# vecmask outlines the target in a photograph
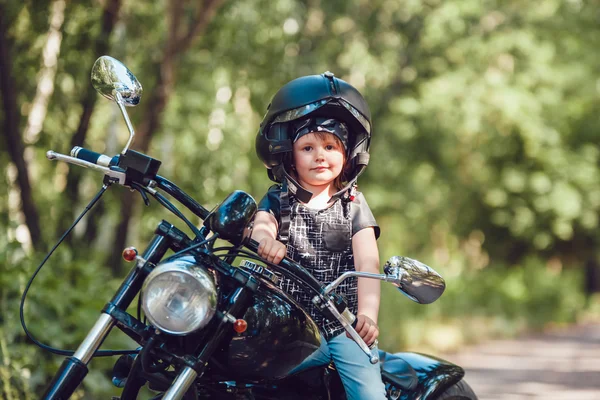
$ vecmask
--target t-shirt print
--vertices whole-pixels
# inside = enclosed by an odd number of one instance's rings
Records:
[[[325,284],[330,283],[344,273],[355,270],[352,248],[352,235],[364,227],[373,227],[378,237],[379,229],[363,196],[359,193],[358,200],[345,212],[342,200],[337,200],[328,208],[320,210],[310,209],[296,199],[294,195],[289,196],[291,212],[290,216],[289,239],[287,246],[287,256],[307,269],[316,279]],[[280,287],[302,305],[319,327],[327,340],[344,332],[343,326],[336,320],[328,321],[312,302],[313,294],[302,289],[299,284],[285,276],[281,276]],[[357,286],[357,278],[348,278],[334,290],[345,297],[349,310],[356,315],[358,309]],[[279,222],[279,195],[278,186],[273,186],[261,201],[258,210],[271,212]]]

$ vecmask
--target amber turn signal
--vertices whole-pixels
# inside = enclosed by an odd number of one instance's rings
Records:
[[[245,320],[241,319],[237,319],[233,324],[233,326],[234,330],[238,333],[242,333],[246,331],[247,327],[247,323]]]
[[[124,249],[122,253],[122,256],[125,261],[130,262],[135,260],[138,254],[137,250],[133,247],[129,247],[125,249]]]

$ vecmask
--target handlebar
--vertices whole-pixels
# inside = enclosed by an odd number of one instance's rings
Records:
[[[356,317],[347,308],[342,312],[339,311],[331,299],[327,296],[323,296],[326,300],[325,306],[342,325],[345,329],[356,342],[359,347],[368,355],[371,363],[376,364],[379,360],[379,356],[375,347],[376,343],[373,344],[373,350],[369,347],[355,329],[357,321]],[[288,257],[284,257],[280,263],[274,266],[287,271],[291,273],[302,281],[317,293],[325,295],[325,286],[319,281],[303,267]],[[258,242],[251,239],[244,245],[256,254],[258,251]]]
[[[286,255],[276,267],[284,272],[286,271],[293,274],[297,278],[299,279],[317,293],[323,293],[323,284],[315,278],[308,270],[288,257]],[[253,239],[249,239],[245,246],[255,253],[258,253],[258,247],[259,243]]]
[[[118,155],[113,157],[112,158],[103,154],[99,153],[77,146],[74,146],[70,153],[71,156],[100,166],[109,167],[113,165],[117,165],[119,157]]]
[[[377,352],[369,347],[355,330],[356,318],[347,308],[340,313],[332,300],[327,295],[324,285],[319,281],[306,269],[286,256],[279,264],[274,266],[282,272],[291,275],[300,280],[318,294],[317,298],[326,300],[324,305],[342,325],[359,346],[369,357],[372,364],[376,364],[379,360]],[[120,156],[111,157],[77,146],[71,150],[71,157],[51,151],[47,152],[47,159],[62,161],[101,171],[123,186],[127,180],[126,172],[118,167]],[[155,175],[153,179],[157,187],[161,189],[174,198],[200,218],[205,220],[210,212],[176,185],[163,177]],[[244,245],[254,253],[258,253],[258,242],[250,238]]]

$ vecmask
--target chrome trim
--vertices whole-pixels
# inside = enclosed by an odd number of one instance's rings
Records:
[[[121,172],[115,171],[103,166],[92,163],[73,157],[62,154],[49,150],[46,154],[47,159],[61,161],[102,172],[110,177],[117,179],[119,184],[124,185],[125,183],[125,174]]]
[[[141,256],[140,255],[136,255],[135,259],[136,261],[136,268],[141,269],[147,262],[147,260]]]
[[[182,399],[185,394],[194,382],[198,375],[196,371],[189,367],[185,367],[174,382],[167,392],[163,395],[162,400],[178,400]]]
[[[78,359],[85,364],[89,362],[106,337],[109,333],[114,324],[114,320],[110,315],[102,313],[84,340],[76,351],[74,357]]]
[[[121,95],[118,91],[115,91],[115,100],[122,114],[125,121],[130,134],[129,138],[124,148],[121,153],[124,155],[127,151],[132,143],[135,136],[135,132],[129,117],[128,116],[123,99]]]
[[[355,341],[358,345],[369,358],[371,364],[375,364],[379,362],[378,352],[369,348],[369,347],[362,338],[351,325],[353,321],[349,322],[337,309],[331,300],[328,300],[325,305],[338,321],[343,325],[345,329]]]
[[[227,322],[231,322],[232,323],[236,322],[237,318],[230,314],[226,312],[224,312],[223,315],[223,321]]]
[[[384,271],[387,276],[386,281],[390,282],[396,286],[401,292],[413,301],[423,304],[428,304],[438,299],[443,293],[445,289],[445,281],[434,269],[416,260],[405,257],[397,256],[393,256],[384,265]]]
[[[92,86],[104,97],[116,102],[125,120],[130,136],[121,154],[125,154],[133,141],[135,134],[133,127],[125,110],[124,106],[134,106],[139,104],[143,91],[141,84],[128,68],[118,60],[108,56],[101,56],[95,62],[92,68],[91,75]]]
[[[347,308],[340,314],[351,324],[353,324],[356,319],[356,316]]]
[[[164,332],[174,335],[185,335],[205,327],[215,314],[218,295],[216,286],[213,276],[204,268],[192,263],[190,260],[181,258],[166,262],[156,267],[146,278],[142,287],[142,307],[148,320],[157,328]],[[153,282],[154,278],[171,273],[185,274],[200,284],[203,290],[202,294],[206,303],[206,311],[205,318],[197,325],[185,330],[173,330],[166,327],[158,321],[148,308],[148,302],[146,296],[148,292],[148,288]]]
[[[116,101],[116,93],[120,94],[122,100],[126,106],[136,106],[140,101],[143,93],[143,89],[141,84],[130,70],[121,62],[109,56],[101,56],[95,62],[92,68],[90,77],[92,85],[96,91],[109,100]]]
[[[52,160],[62,161],[73,164],[92,169],[105,173],[105,174],[111,171],[110,169],[104,166],[99,165],[83,160],[73,157],[62,154],[49,150],[46,154],[47,159]]]
[[[279,285],[279,278],[274,272],[263,266],[249,260],[242,260],[239,266],[246,270],[257,274],[268,280],[275,285]]]
[[[365,272],[353,271],[348,271],[339,276],[339,277],[325,287],[324,292],[325,295],[330,293],[346,279],[352,277],[361,277],[375,279],[383,280],[387,280],[388,277],[384,274],[378,274]]]

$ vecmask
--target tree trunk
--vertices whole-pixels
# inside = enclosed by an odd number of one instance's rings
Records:
[[[71,214],[78,202],[79,198],[79,188],[81,176],[81,168],[70,168],[67,178],[64,200],[65,200],[65,205],[58,220],[59,221],[57,234],[62,234],[69,224],[72,219]],[[106,54],[109,50],[109,44],[110,36],[117,21],[119,12],[121,5],[121,0],[108,0],[105,4],[102,20],[101,32],[95,42],[95,56],[93,62],[98,57]],[[98,96],[94,88],[89,84],[82,100],[83,108],[78,127],[71,139],[70,148],[83,145],[88,131],[90,122]],[[91,70],[90,64],[87,70]]]
[[[54,81],[57,69],[57,63],[62,41],[62,35],[61,30],[64,20],[65,0],[57,0],[52,3],[50,19],[50,26],[46,43],[42,52],[43,59],[38,81],[36,93],[28,117],[26,126],[23,135],[24,142],[32,144],[36,142],[41,131],[45,117],[47,112],[48,102],[54,91]]]
[[[179,56],[187,50],[192,44],[204,31],[216,13],[219,7],[223,4],[224,0],[205,0],[202,5],[198,7],[194,21],[189,26],[187,31],[180,35],[181,17],[184,9],[183,0],[174,0],[170,3],[169,18],[169,37],[163,53],[162,61],[158,68],[158,76],[156,86],[151,93],[141,126],[136,135],[134,146],[137,150],[145,153],[148,149],[153,136],[160,126],[162,115],[176,81],[175,73]],[[128,193],[121,196],[121,217],[115,233],[114,250],[109,257],[109,266],[116,269],[120,262],[120,252],[126,245],[127,236],[130,220],[134,212],[134,203],[138,200],[135,194]]]
[[[19,129],[19,113],[17,104],[16,91],[13,85],[14,81],[11,68],[12,62],[8,40],[6,22],[4,18],[6,14],[0,3],[0,91],[3,102],[4,119],[3,124],[3,135],[6,139],[9,154],[17,169],[17,181],[20,189],[21,205],[34,249],[41,250],[45,248],[41,231],[38,211],[33,199],[28,170],[24,157],[24,146]]]
[[[595,293],[600,292],[600,266],[596,257],[590,257],[585,263],[585,277],[584,286],[585,292],[588,298]]]

